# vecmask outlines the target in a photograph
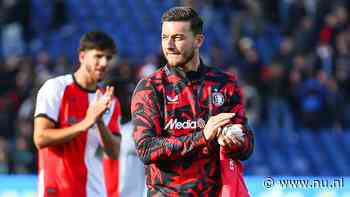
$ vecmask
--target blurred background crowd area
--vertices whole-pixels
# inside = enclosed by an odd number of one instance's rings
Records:
[[[123,114],[122,123],[130,122],[130,98],[137,81],[165,64],[160,47],[160,22],[161,14],[170,7],[177,5],[193,6],[203,17],[206,40],[201,52],[203,60],[206,64],[220,67],[228,72],[236,72],[244,90],[246,110],[250,125],[254,128],[256,137],[256,147],[252,158],[246,162],[246,175],[350,175],[350,136],[347,131],[350,126],[349,74],[350,68],[350,34],[349,15],[350,1],[344,0],[195,0],[174,1],[170,0],[130,0],[122,1],[108,0],[104,1],[96,0],[0,0],[0,173],[8,174],[36,173],[36,152],[32,142],[34,101],[38,89],[48,78],[67,73],[72,73],[78,67],[77,50],[80,36],[87,31],[101,30],[110,34],[117,43],[118,57],[114,60],[105,83],[112,84],[116,87],[116,94],[121,101]]]

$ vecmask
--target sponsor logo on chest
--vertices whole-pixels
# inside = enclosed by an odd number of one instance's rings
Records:
[[[177,119],[170,119],[165,126],[164,130],[165,129],[189,129],[204,128],[205,126],[205,121],[201,118],[200,118],[196,120],[188,120],[181,122],[176,118]]]
[[[71,125],[73,125],[77,123],[78,121],[76,117],[72,116],[68,116],[68,123]]]

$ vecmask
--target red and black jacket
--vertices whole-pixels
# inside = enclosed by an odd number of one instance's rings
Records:
[[[132,113],[133,123],[135,127],[133,135],[136,145],[137,152],[140,158],[145,163],[148,192],[149,196],[217,196],[221,186],[219,156],[219,146],[215,139],[208,144],[203,134],[203,128],[210,117],[223,112],[233,112],[237,115],[232,119],[232,123],[244,124],[245,139],[244,145],[227,150],[227,154],[236,159],[245,160],[251,155],[253,148],[253,136],[251,130],[246,126],[247,122],[245,115],[241,90],[234,75],[225,73],[216,68],[209,67],[201,63],[197,72],[190,72],[186,73],[180,68],[166,65],[148,77],[139,82],[132,97]]]

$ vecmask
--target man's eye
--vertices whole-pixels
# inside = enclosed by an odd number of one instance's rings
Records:
[[[184,39],[184,38],[180,36],[176,37],[175,36],[175,40],[179,40],[177,41],[182,40]]]

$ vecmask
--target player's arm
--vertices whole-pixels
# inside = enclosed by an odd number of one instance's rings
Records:
[[[51,81],[50,83],[45,84],[38,94],[37,100],[36,111],[36,115],[34,121],[34,134],[33,138],[35,145],[38,149],[47,147],[48,146],[56,145],[68,142],[81,133],[85,131],[93,125],[95,124],[98,119],[100,119],[103,114],[107,109],[110,104],[110,100],[101,98],[97,99],[94,103],[90,104],[85,117],[83,120],[69,127],[63,128],[57,128],[53,118],[58,116],[57,109],[59,106],[55,101],[56,97],[52,94],[44,94],[50,85]],[[52,113],[52,111],[56,111],[56,113]]]
[[[82,132],[88,129],[93,123],[93,117],[90,115],[80,122],[76,124],[66,128],[57,128],[57,122],[59,114],[59,107],[64,90],[64,86],[58,80],[54,79],[50,79],[45,82],[38,92],[36,100],[35,112],[34,125],[34,133],[33,138],[35,146],[39,149],[54,145],[65,143],[69,141]]]
[[[160,111],[160,106],[163,102],[158,98],[154,88],[143,79],[136,88],[132,98],[132,115],[134,127],[134,131],[133,136],[136,144],[136,148],[138,155],[145,164],[153,163],[164,160],[175,160],[199,150],[207,145],[207,141],[210,141],[215,138],[217,128],[228,123],[229,119],[232,115],[225,115],[221,117],[217,117],[208,122],[206,126],[207,129],[202,130],[198,130],[190,134],[176,137],[172,136],[167,137],[163,136],[162,119]]]
[[[231,106],[229,110],[236,114],[231,123],[236,124],[240,124],[241,129],[244,134],[243,136],[243,140],[239,140],[238,138],[230,139],[225,137],[224,140],[226,145],[224,149],[227,154],[232,158],[236,158],[241,160],[245,160],[249,158],[253,151],[254,145],[254,138],[252,130],[248,126],[243,103],[243,94],[241,88],[235,80],[233,88],[234,87],[230,93],[229,99],[228,106]]]
[[[111,131],[109,129],[101,119],[100,118],[97,122],[97,126],[101,137],[102,142],[102,146],[106,155],[112,159],[118,159],[120,148],[120,144],[121,138],[119,134],[119,136],[113,135]]]
[[[102,113],[101,115],[97,117],[96,122],[97,128],[99,132],[101,139],[101,145],[106,155],[111,159],[118,159],[119,154],[120,142],[120,135],[118,136],[113,135],[113,134],[110,129],[106,125],[103,120]],[[112,129],[115,131],[119,129],[119,121],[118,121],[120,113],[120,105],[117,99],[113,99],[114,89],[115,88],[111,86],[107,86],[105,92],[102,96],[99,90],[96,93],[96,101],[91,105],[97,105],[101,102],[106,102],[107,106],[105,106],[103,113],[107,110],[107,107],[109,108],[112,106],[113,100],[116,102],[113,103],[115,103],[112,118],[111,116],[111,121],[116,124]],[[95,111],[93,110],[88,110],[88,114],[91,111]]]
[[[35,146],[39,149],[68,142],[81,133],[85,131],[93,124],[89,123],[88,119],[85,119],[80,122],[69,127],[63,128],[56,128],[56,123],[48,118],[43,116],[37,116],[34,120],[34,134],[33,138]]]

